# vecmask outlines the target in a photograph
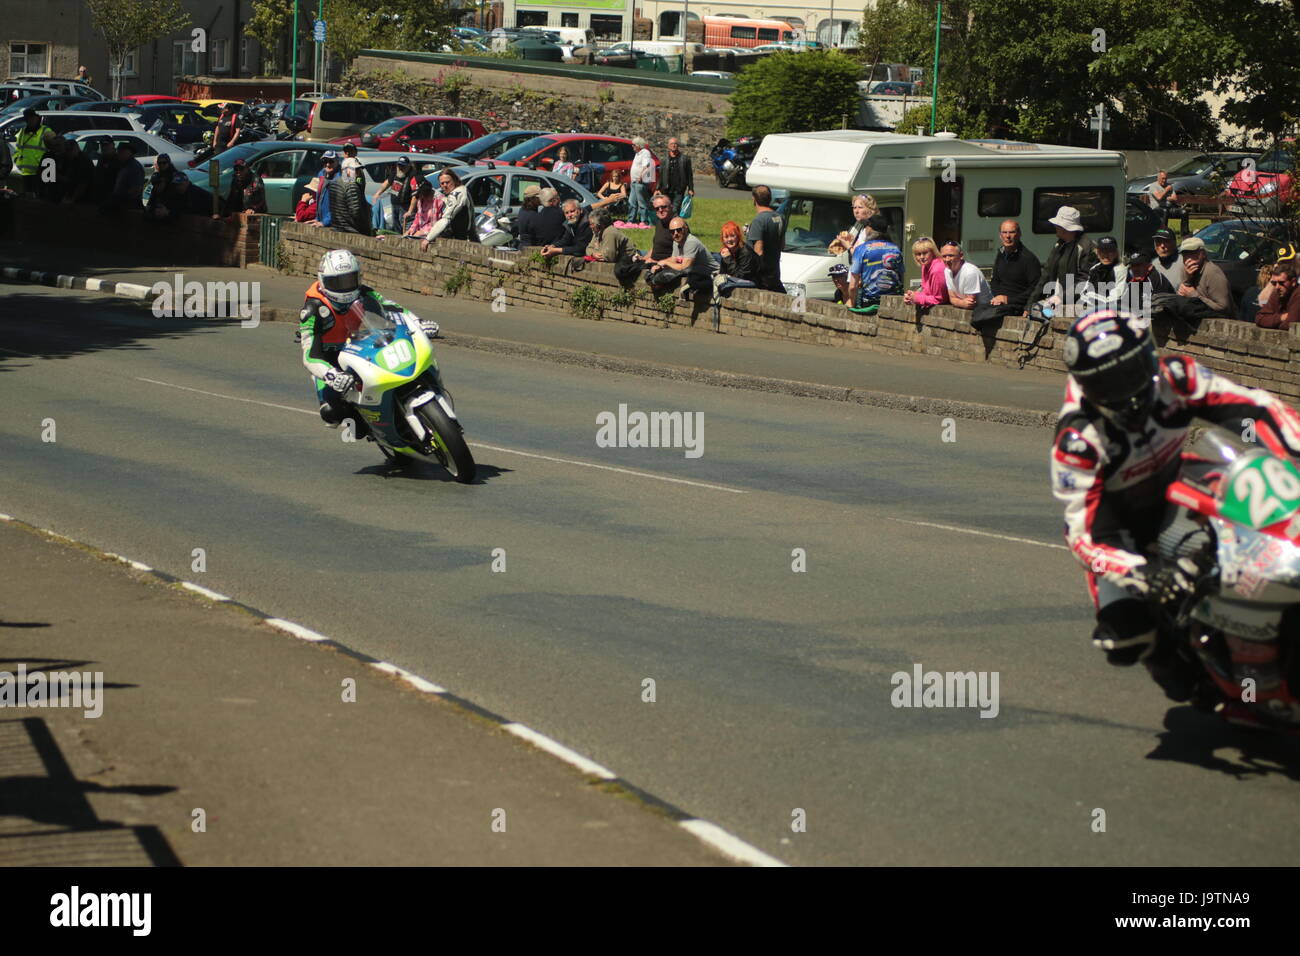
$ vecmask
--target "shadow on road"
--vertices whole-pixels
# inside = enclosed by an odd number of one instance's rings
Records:
[[[1286,736],[1236,727],[1216,716],[1200,712],[1189,706],[1178,706],[1168,710],[1164,723],[1166,731],[1160,734],[1158,747],[1147,755],[1147,759],[1180,762],[1216,771],[1240,780],[1279,774],[1300,783],[1300,740]],[[1221,750],[1235,751],[1239,755],[1235,758],[1218,755]]]
[[[434,464],[410,459],[396,462],[383,462],[358,469],[355,473],[359,475],[373,475],[384,478],[397,478],[422,481],[436,481],[444,483],[455,483],[455,480],[446,469]],[[479,485],[513,470],[476,462],[476,476],[471,485]]]

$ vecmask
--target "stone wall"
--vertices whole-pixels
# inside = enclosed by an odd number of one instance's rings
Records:
[[[54,243],[65,247],[136,251],[142,261],[155,260],[171,263],[234,266],[243,267],[259,260],[260,216],[252,213],[239,214],[230,222],[213,220],[204,216],[183,216],[171,222],[148,222],[142,209],[125,210],[113,216],[102,216],[93,204],[54,204],[26,198],[12,200],[12,218],[8,224],[0,227],[0,237],[37,243]]]
[[[282,228],[283,264],[292,274],[314,275],[321,255],[329,248],[350,247],[362,260],[366,278],[388,290],[410,290],[425,295],[459,297],[489,302],[495,297],[505,303],[593,318],[712,331],[711,307],[704,301],[686,302],[672,296],[660,304],[640,281],[626,293],[615,280],[611,265],[558,258],[549,270],[522,253],[485,248],[474,243],[440,240],[423,254],[415,242],[357,236],[286,222]],[[982,335],[969,326],[969,313],[945,305],[921,314],[898,297],[888,297],[876,316],[861,316],[830,303],[808,300],[800,312],[797,301],[787,295],[737,288],[722,309],[721,332],[837,348],[853,348],[898,355],[917,354],[961,362],[996,364],[1012,373],[1020,367],[1064,371],[1059,349],[1070,319],[1059,318],[1035,341],[1038,325],[1023,317],[1007,318],[997,330]],[[1156,339],[1169,351],[1187,354],[1242,383],[1268,389],[1300,405],[1300,328],[1277,332],[1230,320],[1205,320],[1193,336],[1157,322]]]
[[[711,176],[712,167],[708,154],[713,144],[725,134],[727,97],[719,94],[675,91],[614,81],[617,70],[611,70],[611,81],[602,82],[441,65],[362,56],[340,86],[347,92],[364,88],[370,97],[395,100],[420,112],[435,115],[461,115],[480,120],[489,132],[506,129],[537,129],[561,132],[578,131],[625,137],[644,136],[657,155],[664,156],[668,136],[679,136],[698,176]]]

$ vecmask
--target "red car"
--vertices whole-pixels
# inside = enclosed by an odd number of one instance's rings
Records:
[[[636,151],[630,139],[602,135],[580,134],[548,134],[530,139],[492,159],[477,161],[477,166],[507,164],[552,170],[561,147],[567,148],[569,161],[578,164],[599,162],[605,165],[606,179],[610,170],[617,169],[623,173],[624,182],[628,181],[631,164]],[[656,186],[660,160],[655,156]]]
[[[1245,161],[1224,192],[1238,201],[1231,210],[1258,211],[1267,214],[1278,214],[1283,205],[1291,201],[1297,165],[1300,161],[1296,145],[1291,143],[1266,152],[1253,166]]]
[[[133,103],[137,105],[142,105],[154,103],[179,103],[183,102],[180,98],[173,96],[154,94],[132,94],[119,97],[123,101]]]
[[[328,142],[338,145],[352,144],[365,148],[399,152],[408,151],[424,151],[439,152],[455,149],[485,134],[486,130],[479,121],[462,117],[432,116],[397,116],[379,123],[362,133],[333,139]]]

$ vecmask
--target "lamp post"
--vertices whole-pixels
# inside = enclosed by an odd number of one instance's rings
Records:
[[[687,36],[687,26],[689,14],[689,0],[684,0],[684,9],[682,17],[682,73],[686,74]]]
[[[299,0],[294,0],[294,10],[293,27],[291,36],[292,54],[291,102],[296,101],[298,38],[298,24]]]
[[[942,14],[942,0],[938,0],[937,5],[932,90],[932,109],[930,127],[930,135],[934,136],[937,120],[937,99],[939,79],[940,45]]]

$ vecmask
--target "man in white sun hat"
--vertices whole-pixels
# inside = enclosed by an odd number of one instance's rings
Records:
[[[1042,271],[1041,280],[1043,284],[1038,298],[1055,310],[1075,305],[1087,279],[1089,271],[1097,261],[1093,241],[1084,235],[1084,225],[1079,210],[1070,206],[1061,206],[1055,217],[1047,221],[1055,227],[1058,240],[1048,257]]]

